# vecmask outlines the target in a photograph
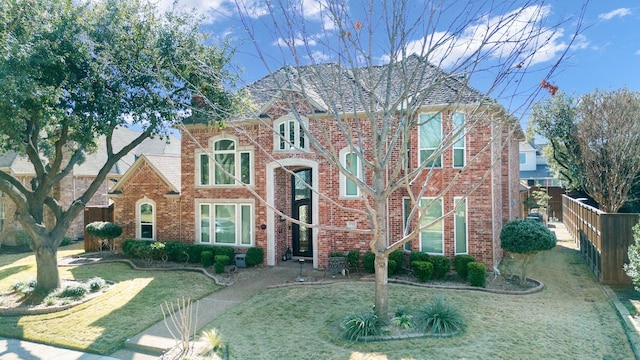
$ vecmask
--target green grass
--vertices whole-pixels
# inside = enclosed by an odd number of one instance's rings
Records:
[[[128,265],[120,263],[99,264],[60,268],[61,278],[80,279],[88,279],[98,277],[118,283],[108,293],[71,309],[51,314],[23,316],[4,316],[0,318],[0,336],[23,339],[102,354],[111,353],[123,345],[124,341],[163,319],[160,305],[165,301],[174,301],[181,296],[188,296],[194,301],[218,289],[212,280],[199,273],[182,271],[160,272],[149,272],[132,270]],[[35,276],[35,261],[33,255],[26,254],[0,255],[0,289],[7,290],[17,281],[26,281]],[[82,252],[79,248],[69,249],[63,248],[59,256]]]
[[[390,285],[390,311],[400,308],[414,308],[428,304],[434,299],[440,297],[457,308],[466,325],[465,331],[456,336],[443,338],[434,337],[380,342],[352,343],[339,337],[339,324],[346,314],[370,310],[373,304],[374,283],[347,282],[330,285],[293,287],[267,290],[232,309],[209,324],[204,329],[218,328],[221,335],[229,345],[231,357],[241,359],[298,359],[303,358],[326,359],[483,359],[630,359],[634,357],[618,317],[570,242],[560,242],[557,248],[538,255],[530,267],[529,275],[544,282],[546,287],[542,292],[524,296],[503,295],[472,291],[458,291],[420,288],[394,284]]]

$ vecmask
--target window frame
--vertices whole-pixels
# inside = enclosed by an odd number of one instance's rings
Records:
[[[453,198],[454,206],[454,246],[456,255],[465,254],[469,254],[469,248],[468,215],[468,198],[459,196]],[[463,212],[464,216],[464,231],[465,251],[458,251],[458,214],[457,210],[459,201],[464,201],[464,204],[461,206],[464,206]]]
[[[445,230],[443,214],[444,214],[444,203],[443,198],[424,197],[420,199],[420,205],[424,210],[423,202],[427,202],[426,203],[434,201],[439,202],[440,210],[440,234],[441,252],[435,252],[423,251],[423,234],[427,231],[424,231],[438,224],[436,223],[426,228],[420,230],[419,241],[419,251],[424,252],[430,255],[444,255],[444,230]],[[427,222],[429,218],[423,216],[422,221]],[[436,206],[435,202],[432,206]],[[422,224],[419,226],[422,227]]]
[[[309,142],[304,129],[306,126],[308,129],[308,119],[300,116],[301,122],[292,114],[288,114],[273,122],[273,127],[274,131],[273,144],[274,152],[309,151]],[[293,134],[291,134],[292,125],[293,123]],[[284,131],[280,131],[282,126]]]
[[[424,164],[429,157],[434,153],[437,152],[442,143],[443,137],[443,117],[442,112],[425,112],[418,115],[418,137],[418,162],[419,166],[425,166],[431,168],[442,168],[442,153],[436,158],[431,160],[431,163]],[[428,147],[423,145],[423,130],[436,117],[438,118],[440,134],[434,134],[437,138],[437,145]],[[423,160],[423,152],[432,152]],[[427,117],[427,119],[423,121],[422,116]]]
[[[223,199],[215,200],[200,200],[196,202],[196,243],[202,245],[231,246],[237,248],[246,248],[255,246],[255,216],[254,212],[255,207],[253,201],[243,199],[230,201]],[[217,218],[216,208],[220,206],[233,206],[234,234],[234,243],[222,242],[217,238],[218,234],[216,230],[217,220],[223,220]],[[204,207],[208,208],[208,214],[205,220],[202,215]],[[203,223],[206,221],[208,225],[208,232],[203,232]],[[203,234],[208,234],[208,241],[203,241]],[[248,223],[244,223],[245,216],[248,216]]]
[[[451,116],[451,120],[452,128],[454,133],[461,131],[456,138],[455,136],[452,146],[452,168],[464,168],[466,165],[466,132],[465,128],[466,124],[466,117],[464,113],[458,112],[454,112]],[[456,165],[456,150],[462,151],[462,165]],[[456,115],[461,116],[461,123],[459,124],[456,123]]]
[[[254,186],[254,162],[253,147],[249,146],[239,146],[239,142],[236,138],[228,137],[214,137],[209,140],[209,145],[208,149],[201,149],[195,153],[195,187],[201,188],[204,187],[227,187]],[[234,167],[234,177],[231,177],[234,181],[230,183],[216,184],[216,172],[221,171],[215,163],[215,155],[233,155]],[[215,151],[215,144],[225,140],[234,142],[234,150]],[[203,174],[206,169],[207,175]],[[207,163],[204,165],[205,158]],[[243,172],[245,169],[248,173]]]
[[[349,199],[361,198],[361,190],[354,181],[350,179],[340,170],[339,177],[339,184],[340,198]],[[364,170],[361,158],[358,154],[359,150],[358,148],[350,147],[346,147],[341,149],[339,153],[340,162],[341,166],[348,170],[347,165],[347,156],[354,154],[356,161],[355,168],[357,171],[356,177],[361,180],[364,180]],[[356,190],[356,194],[347,194],[349,182],[353,183]]]
[[[141,199],[136,202],[136,239],[147,240],[151,240],[156,241],[156,233],[157,229],[156,225],[157,221],[157,210],[156,203],[152,200],[145,197]],[[142,213],[141,209],[143,205],[150,205],[152,210],[151,234],[151,238],[143,237],[142,224]]]

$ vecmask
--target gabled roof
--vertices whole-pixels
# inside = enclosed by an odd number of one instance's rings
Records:
[[[145,154],[139,156],[132,166],[128,170],[118,181],[114,187],[110,191],[111,194],[121,192],[121,189],[136,171],[139,168],[145,163],[166,183],[169,188],[169,193],[177,194],[180,193],[181,185],[181,158],[179,154],[155,155],[143,155]]]
[[[432,105],[495,103],[495,101],[470,86],[463,77],[447,73],[415,54],[393,65],[386,64],[369,68],[347,69],[335,63],[311,65],[296,67],[285,66],[247,86],[243,89],[261,114],[285,89],[299,93],[304,91],[305,97],[317,111],[323,112],[329,110],[329,106],[334,107],[330,110],[341,112],[359,112],[364,110],[363,104],[368,104],[372,99],[377,105],[387,101],[394,103],[407,94],[419,94],[424,97],[420,105],[425,106]],[[406,80],[401,80],[403,76],[410,76],[419,73],[420,79],[410,82],[415,88],[405,89]],[[387,100],[387,94],[392,96]]]
[[[137,157],[143,154],[174,154],[172,155],[180,154],[180,140],[171,134],[168,139],[152,138],[145,139],[141,144],[119,160],[109,173],[113,176],[123,175],[132,165],[135,161]],[[98,147],[96,152],[87,155],[84,162],[75,166],[73,171],[73,175],[91,177],[97,175],[100,169],[105,163],[107,158],[105,137],[100,137],[98,141]],[[35,172],[32,165],[27,158],[12,151],[0,155],[0,170],[8,172],[17,175],[34,176]],[[119,127],[114,130],[113,139],[113,150],[117,152],[136,138],[141,133],[127,128]]]

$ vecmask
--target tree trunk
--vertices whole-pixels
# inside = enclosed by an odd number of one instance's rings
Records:
[[[375,272],[375,312],[378,318],[378,321],[384,324],[388,323],[388,256],[384,255],[376,254],[374,266]]]
[[[523,260],[521,266],[521,271],[520,280],[519,278],[520,285],[524,286],[526,283],[526,272],[527,266],[530,261],[531,257],[532,259],[533,254],[524,254],[523,256]]]
[[[34,250],[37,266],[37,282],[35,291],[40,294],[48,294],[60,286],[60,278],[57,263],[57,247],[51,246],[48,241],[41,241],[34,241]]]

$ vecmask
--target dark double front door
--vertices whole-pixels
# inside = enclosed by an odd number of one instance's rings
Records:
[[[292,218],[300,221],[304,223],[312,223],[312,197],[311,184],[312,174],[311,169],[304,169],[295,172],[291,178],[292,200]],[[294,223],[292,225],[292,247],[294,256],[309,257],[313,257],[312,228]]]

